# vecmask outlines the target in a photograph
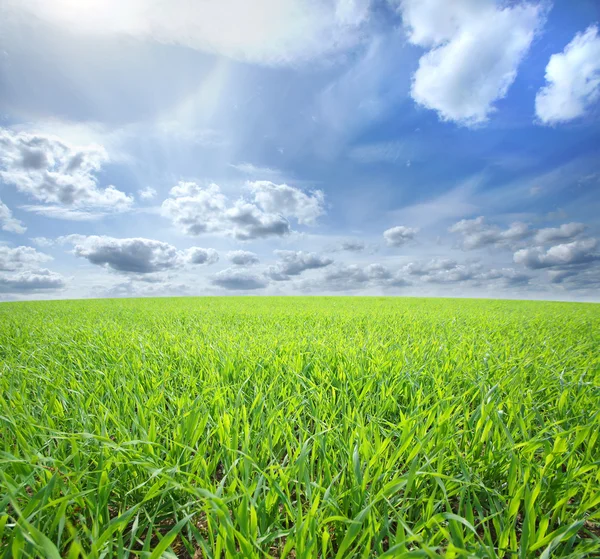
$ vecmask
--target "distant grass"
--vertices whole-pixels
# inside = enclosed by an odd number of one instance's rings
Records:
[[[15,303],[0,305],[0,557],[147,557],[384,557],[588,557],[600,554],[600,305],[531,302],[366,298],[203,298]]]

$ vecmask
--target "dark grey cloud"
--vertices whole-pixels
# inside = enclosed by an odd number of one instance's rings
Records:
[[[213,285],[229,290],[250,291],[264,288],[269,284],[263,276],[256,274],[244,269],[234,268],[227,268],[214,275],[210,280]]]
[[[259,263],[259,257],[254,253],[249,251],[239,250],[227,252],[227,258],[234,264],[240,266],[246,266],[253,265]]]

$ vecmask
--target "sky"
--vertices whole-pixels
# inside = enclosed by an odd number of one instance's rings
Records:
[[[0,300],[202,295],[397,295],[600,301],[600,3],[596,0],[252,0],[0,0]]]

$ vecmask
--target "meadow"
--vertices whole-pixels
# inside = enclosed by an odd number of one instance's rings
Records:
[[[250,298],[242,297],[32,302],[0,304],[0,557],[86,558],[235,557],[318,558],[495,557],[518,558],[591,557],[600,555],[600,304],[397,298]]]

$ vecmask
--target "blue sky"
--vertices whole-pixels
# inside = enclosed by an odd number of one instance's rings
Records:
[[[0,40],[0,294],[1,300],[117,296],[251,294],[348,294],[466,296],[584,300],[600,300],[600,5],[594,0],[563,1],[425,0],[277,0],[149,3],[140,0],[3,0]]]

